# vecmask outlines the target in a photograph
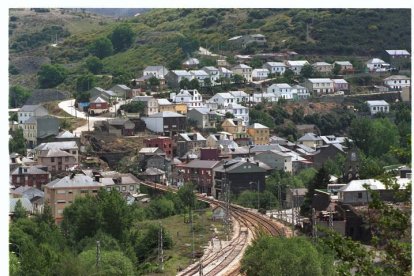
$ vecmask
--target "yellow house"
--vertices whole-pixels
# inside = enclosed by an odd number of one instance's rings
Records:
[[[243,120],[239,118],[229,119],[231,118],[224,120],[222,124],[223,131],[227,132],[233,135],[237,134],[238,133],[246,133],[246,128],[243,124]]]
[[[175,109],[175,113],[176,112],[180,114],[184,114],[183,115],[187,114],[188,107],[187,104],[183,103],[175,103],[174,105]]]
[[[264,145],[269,144],[269,128],[259,123],[254,123],[254,124],[250,126],[247,128],[247,132],[251,137],[255,145]]]

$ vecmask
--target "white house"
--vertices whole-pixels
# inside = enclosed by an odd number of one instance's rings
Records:
[[[256,81],[259,80],[267,79],[269,74],[269,70],[264,68],[265,69],[253,69],[252,72],[252,79]]]
[[[215,109],[224,108],[233,103],[237,103],[237,102],[236,98],[230,93],[228,92],[225,92],[221,93],[216,93],[213,97],[206,101],[207,106],[210,108]]]
[[[340,72],[344,73],[353,71],[353,66],[351,62],[347,61],[335,61],[333,64],[334,67],[337,63],[339,65],[341,69],[340,68]]]
[[[397,90],[402,90],[403,87],[410,87],[411,85],[411,81],[409,77],[402,75],[393,75],[384,79],[384,84],[390,88],[390,89]]]
[[[18,111],[18,120],[19,124],[22,124],[31,117],[34,116],[39,116],[37,117],[48,115],[48,111],[41,105],[23,105]]]
[[[294,97],[292,98],[301,100],[302,99],[306,99],[310,97],[310,96],[309,92],[307,88],[299,85],[294,85],[291,90]]]
[[[243,76],[243,78],[245,78],[247,82],[251,82],[252,80],[252,67],[249,66],[244,64],[240,64],[235,66],[232,68],[233,73],[236,74]]]
[[[289,60],[285,62],[287,67],[291,70],[297,75],[299,75],[304,65],[309,65],[309,62],[305,60],[301,60],[291,61]]]
[[[166,76],[166,80],[171,87],[179,87],[179,83],[184,79],[188,79],[190,81],[193,77],[193,75],[189,72],[185,70],[171,70]]]
[[[234,74],[233,71],[230,70],[224,67],[219,67],[219,72],[220,78],[226,78],[230,79],[232,78]]]
[[[249,96],[246,92],[242,91],[229,91],[230,94],[236,99],[236,103],[248,102],[249,98]]]
[[[245,125],[249,125],[249,108],[246,107],[236,103],[235,103],[228,105],[225,109],[226,112],[229,112],[233,114],[235,118],[239,118],[242,119]]]
[[[367,104],[369,108],[371,115],[373,115],[380,112],[387,113],[389,113],[390,109],[390,107],[388,103],[386,101],[382,100],[377,100],[373,101],[366,101]]]
[[[304,87],[305,86],[309,91],[313,91],[311,92],[316,95],[333,93],[334,91],[334,83],[331,79],[327,78],[310,78],[305,81]]]
[[[164,79],[167,74],[169,71],[166,67],[162,66],[147,66],[143,71],[143,76],[152,75],[159,79]]]
[[[281,98],[290,100],[293,99],[292,87],[289,84],[285,83],[276,83],[278,84],[273,84],[267,88],[267,93],[273,93],[275,94],[277,98]]]
[[[186,118],[187,117],[183,115],[175,112],[167,111],[163,111],[165,112],[161,112],[154,114],[150,115],[147,117],[142,117],[142,120],[144,120],[146,124],[146,128],[154,132],[159,133],[163,133],[166,131],[172,131],[176,130],[178,131],[183,130],[183,125],[177,125],[181,118],[185,123]],[[171,120],[176,120],[175,124],[171,124]],[[170,122],[167,122],[167,120],[170,120]]]
[[[250,102],[255,103],[260,103],[264,101],[271,102],[277,102],[278,98],[278,97],[275,93],[271,92],[271,93],[264,92],[262,93],[253,93],[251,97],[250,98]]]
[[[392,58],[394,59],[397,58],[410,58],[410,53],[406,50],[386,50],[387,54]]]
[[[268,69],[270,73],[278,75],[282,75],[285,71],[286,69],[286,65],[282,62],[267,62],[261,67]]]
[[[189,67],[194,67],[198,66],[200,62],[199,61],[197,58],[189,58],[182,63],[184,65],[182,66]]]
[[[220,73],[219,69],[213,66],[206,66],[202,68],[210,77],[211,82],[213,85],[217,83],[220,77]]]
[[[382,60],[378,58],[374,58],[367,61],[366,65],[369,70],[369,71],[380,72],[387,71],[390,66],[391,65]]]
[[[187,104],[188,108],[204,107],[205,105],[202,100],[202,96],[196,89],[192,90],[185,90],[181,89],[179,93],[170,93],[170,99],[171,99],[173,103],[183,103]]]
[[[197,79],[200,85],[200,86],[204,86],[205,84],[204,80],[206,79],[210,79],[209,73],[208,75],[204,70],[191,70],[188,72],[192,75],[192,79]]]

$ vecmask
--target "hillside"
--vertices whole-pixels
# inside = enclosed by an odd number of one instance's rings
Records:
[[[88,48],[95,39],[109,36],[115,27],[122,24],[129,25],[135,34],[134,43],[129,48],[102,59],[104,67],[102,73],[115,76],[113,81],[127,80],[138,75],[145,66],[156,64],[165,64],[170,68],[177,68],[187,56],[193,55],[199,45],[209,49],[213,52],[232,56],[237,52],[229,48],[226,42],[231,37],[243,34],[263,33],[268,39],[268,47],[263,49],[247,49],[254,52],[262,51],[267,52],[290,49],[307,58],[312,55],[326,58],[360,56],[364,58],[371,56],[382,56],[385,49],[406,49],[411,51],[411,22],[410,10],[384,9],[373,10],[359,9],[247,9],[153,9],[136,17],[120,20],[94,14],[54,9],[47,13],[37,13],[27,10],[11,10],[10,15],[18,18],[14,21],[10,21],[10,65],[17,68],[17,74],[10,76],[11,84],[21,84],[31,89],[36,87],[36,74],[40,64],[47,62],[63,64],[69,71],[69,77],[58,88],[74,91],[76,78],[84,73],[84,62],[89,53]],[[47,33],[40,37],[41,43],[29,43],[23,39],[19,42],[20,38],[36,33]],[[50,47],[57,37],[58,41],[57,47]],[[204,59],[204,65],[212,62]]]

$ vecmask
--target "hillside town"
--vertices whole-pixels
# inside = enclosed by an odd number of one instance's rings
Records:
[[[9,109],[9,165],[10,205],[9,218],[12,225],[21,216],[36,217],[48,210],[55,225],[71,230],[76,202],[102,196],[102,191],[115,192],[123,199],[125,206],[149,206],[157,201],[154,193],[162,191],[178,192],[189,185],[197,198],[213,206],[212,215],[226,231],[247,232],[230,205],[236,204],[278,226],[285,236],[307,236],[313,239],[326,235],[324,227],[344,237],[370,246],[374,236],[381,231],[379,226],[370,225],[372,218],[382,214],[373,205],[379,202],[407,212],[411,207],[398,195],[411,189],[411,92],[410,51],[403,49],[386,49],[363,60],[327,59],[320,55],[306,55],[291,49],[266,52],[268,40],[265,34],[252,32],[227,38],[232,55],[225,55],[200,47],[175,67],[162,63],[149,63],[130,80],[101,87],[96,86],[51,100],[33,96],[19,106]],[[193,243],[192,264],[181,275],[194,275],[216,269],[210,264],[202,265],[209,253],[195,262],[195,252]],[[164,262],[163,247],[158,240],[157,265]],[[245,53],[251,47],[258,49],[254,54]],[[213,237],[208,250],[215,251]],[[216,64],[202,62],[206,57]],[[163,240],[162,227],[157,238]],[[174,235],[174,229],[166,229]]]

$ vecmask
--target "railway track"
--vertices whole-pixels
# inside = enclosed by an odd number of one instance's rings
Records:
[[[228,268],[239,256],[243,251],[249,241],[248,235],[250,231],[254,238],[256,238],[259,231],[262,231],[273,236],[283,236],[285,232],[281,230],[282,225],[277,225],[274,221],[258,213],[237,205],[231,204],[229,207],[231,216],[235,223],[239,224],[237,228],[238,232],[228,244],[216,252],[211,252],[207,254],[197,263],[193,264],[183,271],[177,274],[181,276],[200,275],[200,269],[202,269],[204,275],[208,276],[223,275],[240,275],[240,264],[235,265],[235,267],[229,270]],[[163,191],[177,191],[177,189],[152,182],[146,181],[145,182],[141,182],[141,184]],[[224,202],[209,198],[196,194],[198,200],[202,201],[225,208],[225,204]]]

